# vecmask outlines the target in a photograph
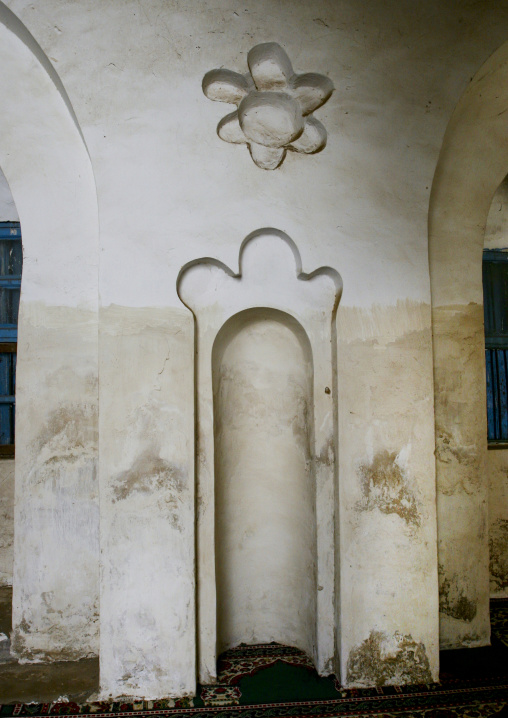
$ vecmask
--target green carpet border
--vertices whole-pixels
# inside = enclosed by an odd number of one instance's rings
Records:
[[[403,715],[409,711],[422,712],[459,709],[463,712],[466,707],[469,714],[481,717],[493,714],[480,712],[483,706],[490,709],[499,707],[499,711],[508,706],[508,681],[498,685],[448,687],[437,684],[432,686],[407,687],[413,689],[384,695],[378,692],[374,695],[364,695],[361,689],[356,690],[362,695],[342,697],[328,700],[264,703],[249,705],[212,706],[199,707],[178,705],[170,706],[168,700],[139,702],[140,709],[133,709],[134,703],[115,702],[111,703],[100,702],[81,705],[61,702],[41,704],[10,704],[0,706],[0,717],[26,716],[38,717],[57,716],[61,718],[71,718],[77,715],[101,716],[101,718],[116,718],[120,716],[138,718],[159,716],[205,718],[216,718],[220,716],[234,718],[302,718],[314,716],[347,718],[347,716]],[[374,689],[364,689],[369,692]]]

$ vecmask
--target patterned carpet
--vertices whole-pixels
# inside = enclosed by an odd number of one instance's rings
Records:
[[[508,717],[508,599],[497,599],[491,602],[492,645],[485,648],[442,652],[441,657],[441,679],[439,683],[404,687],[396,686],[365,689],[343,689],[333,677],[319,678],[306,654],[296,649],[276,644],[256,646],[240,646],[224,653],[218,661],[219,681],[215,686],[199,686],[197,697],[178,700],[142,701],[136,703],[100,702],[78,705],[73,703],[57,702],[50,704],[13,704],[0,706],[0,716],[70,716],[78,714],[113,716],[188,718],[290,718],[318,717],[333,718],[485,718],[496,716],[504,718]]]

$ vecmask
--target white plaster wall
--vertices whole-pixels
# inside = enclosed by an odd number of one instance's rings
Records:
[[[290,18],[287,7],[257,0],[239,12],[234,2],[182,6],[166,2],[112,2],[96,16],[87,0],[70,4],[62,0],[47,0],[37,6],[27,0],[9,0],[8,4],[32,30],[63,79],[90,149],[97,179],[101,216],[103,285],[101,302],[148,306],[177,302],[173,283],[167,279],[188,260],[209,254],[211,249],[227,263],[234,264],[239,239],[261,225],[284,228],[302,249],[304,264],[323,265],[333,256],[349,276],[366,280],[346,285],[344,302],[349,305],[395,304],[399,298],[429,299],[426,269],[426,217],[431,180],[446,123],[471,74],[505,38],[506,10],[493,1],[464,9],[459,17],[454,4],[378,2],[292,2]],[[256,43],[274,38],[286,48],[297,70],[314,69],[330,76],[338,88],[328,103],[315,113],[330,131],[327,149],[312,157],[290,154],[281,169],[274,172],[258,171],[244,148],[219,141],[214,128],[229,106],[208,101],[201,92],[201,79],[209,68],[222,66],[245,71],[247,51]],[[150,233],[148,257],[140,238]],[[405,271],[389,273],[383,270],[401,264]],[[84,52],[92,41],[94,52]]]
[[[195,691],[194,507],[193,415],[186,402],[193,397],[193,321],[186,309],[139,309],[111,306],[101,311],[100,360],[101,407],[99,428],[102,448],[99,459],[101,514],[101,544],[102,558],[100,656],[101,688],[104,697],[115,695],[153,696],[191,694]]]
[[[241,240],[260,225],[285,229],[301,248],[304,270],[325,264],[337,268],[344,279],[343,307],[363,318],[346,320],[341,351],[342,385],[350,398],[341,404],[341,489],[350,499],[341,503],[341,556],[355,556],[355,572],[343,561],[338,617],[344,681],[349,657],[374,633],[400,658],[402,676],[391,676],[372,666],[352,670],[351,684],[412,679],[398,635],[425,647],[432,676],[437,676],[437,625],[433,614],[436,598],[432,382],[427,245],[427,216],[430,187],[446,124],[460,95],[479,66],[505,40],[508,27],[507,9],[493,0],[474,4],[385,0],[353,0],[280,3],[249,0],[239,8],[237,3],[112,0],[98,10],[92,0],[7,1],[34,35],[64,82],[88,146],[97,184],[101,230],[100,297],[106,312],[117,305],[105,334],[122,335],[139,308],[148,316],[154,307],[163,310],[168,329],[157,355],[174,357],[192,346],[192,332],[178,334],[182,317],[175,289],[177,273],[186,261],[213,255],[233,267]],[[105,492],[103,509],[104,596],[102,627],[112,650],[102,661],[106,692],[157,696],[192,689],[191,639],[177,643],[169,668],[165,641],[154,646],[138,625],[147,599],[144,593],[131,590],[121,631],[113,608],[126,582],[135,583],[146,544],[158,546],[165,510],[146,505],[136,516],[145,541],[135,531],[123,537],[116,526],[117,508],[109,494],[111,481],[143,456],[147,446],[142,429],[121,406],[126,393],[137,407],[149,403],[156,371],[144,371],[144,340],[153,330],[146,320],[126,352],[111,354],[107,341],[102,352],[101,371],[119,381],[112,385],[121,402],[113,402],[109,380],[101,381],[101,484]],[[267,173],[254,166],[245,147],[223,144],[215,134],[216,123],[230,108],[207,100],[201,93],[201,79],[208,69],[222,66],[244,72],[246,54],[254,44],[274,39],[285,47],[297,70],[327,73],[338,89],[317,115],[329,131],[328,147],[316,156],[289,155],[281,169]],[[373,473],[374,456],[386,451],[398,481],[414,486],[420,527],[412,530],[399,515],[368,501],[361,488]],[[170,619],[158,604],[152,630],[169,637],[177,615],[186,626],[193,599],[191,492],[187,493],[185,539],[166,539],[167,557],[184,584]],[[174,375],[162,409],[192,426],[193,404],[179,386],[191,386],[191,361]],[[171,593],[168,577],[150,552],[144,579],[161,598]],[[192,464],[192,440],[180,445],[168,432],[164,457]],[[134,660],[127,639],[134,631],[139,649]],[[413,411],[410,387],[417,387],[419,414]],[[368,511],[356,510],[356,501],[365,501]]]
[[[506,177],[495,192],[489,212],[485,229],[484,244],[484,249],[506,249],[508,246],[508,180]]]
[[[340,530],[337,547],[340,551],[341,639],[340,667],[342,680],[351,685],[382,683],[425,682],[438,674],[438,654],[435,522],[435,486],[429,481],[428,452],[433,443],[433,419],[431,341],[428,305],[401,301],[393,308],[375,307],[370,311],[340,306],[337,315],[338,357]],[[372,646],[391,658],[392,663],[368,659]],[[417,666],[406,659],[412,650],[418,658]]]
[[[19,217],[16,208],[9,186],[1,168],[0,169],[0,221],[19,221]]]
[[[71,660],[98,654],[98,559],[99,555],[97,459],[97,317],[94,311],[67,307],[52,307],[36,302],[20,306],[16,399],[16,460],[15,541],[13,592],[13,652],[23,661]]]
[[[310,344],[301,327],[287,325],[288,315],[253,316],[246,324],[230,328],[227,336],[218,336],[214,351],[215,509],[215,541],[217,596],[217,632],[218,652],[237,645],[275,642],[298,647],[314,657],[316,640],[316,579],[317,563],[315,497],[315,480],[312,463],[313,425],[312,393],[313,375]]]

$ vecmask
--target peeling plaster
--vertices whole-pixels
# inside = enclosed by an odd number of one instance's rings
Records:
[[[377,453],[370,465],[364,464],[360,465],[359,470],[364,498],[358,506],[361,510],[366,510],[370,511],[376,508],[386,514],[398,514],[408,525],[419,527],[421,522],[414,493],[411,491],[406,473],[400,464],[399,457],[396,453],[383,450]]]
[[[96,461],[98,432],[97,425],[97,406],[93,404],[84,405],[72,404],[70,405],[63,405],[51,412],[37,439],[39,451],[36,461],[39,465],[57,463],[74,463],[81,459]],[[38,482],[45,479],[44,473],[38,473]]]
[[[487,469],[489,481],[489,537],[490,591],[492,597],[508,597],[508,452],[494,450],[487,453]]]
[[[3,459],[0,464],[0,586],[12,585],[13,575],[13,552],[14,530],[14,460]]]
[[[187,488],[187,474],[183,467],[176,466],[158,456],[152,450],[146,450],[136,459],[131,468],[122,472],[112,479],[113,502],[124,501],[140,493],[146,494],[153,497],[158,496],[157,501],[168,513],[171,522],[178,531],[182,529],[179,514],[180,505],[182,500],[180,496]]]
[[[414,640],[410,634],[403,635],[397,632],[391,637],[381,631],[373,630],[367,639],[361,644],[352,650],[349,656],[347,667],[347,683],[351,686],[372,686],[414,684],[431,683],[432,679],[429,662],[424,644]]]
[[[497,519],[490,527],[489,543],[490,555],[491,590],[495,592],[508,590],[508,519]]]
[[[440,643],[442,648],[450,649],[474,645],[488,645],[490,641],[488,559],[488,487],[486,471],[487,448],[485,362],[483,323],[483,308],[480,303],[470,302],[462,305],[433,306],[436,444],[437,495],[439,538],[438,546],[440,599]],[[478,254],[476,278],[481,286],[481,249]],[[477,636],[477,640],[471,644],[471,636]]]
[[[454,575],[450,578],[443,574],[443,567],[439,565],[439,607],[441,612],[453,618],[469,623],[476,617],[477,611],[477,604],[476,600],[467,595],[465,588],[465,577]]]

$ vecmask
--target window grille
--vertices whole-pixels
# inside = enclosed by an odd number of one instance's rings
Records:
[[[0,222],[0,456],[8,457],[14,455],[16,362],[17,352],[17,330],[22,268],[22,254],[21,231],[19,222]]]
[[[484,250],[483,261],[484,322],[485,330],[485,357],[486,365],[488,441],[491,445],[508,443],[508,250]]]

